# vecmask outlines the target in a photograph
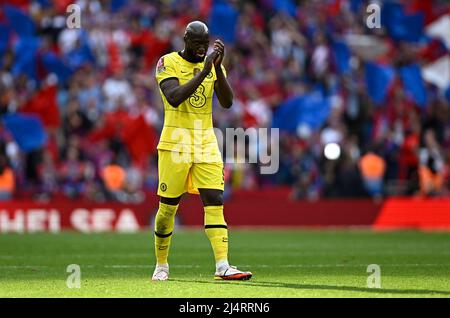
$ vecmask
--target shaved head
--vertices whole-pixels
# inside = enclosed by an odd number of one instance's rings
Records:
[[[207,28],[206,24],[200,21],[193,21],[188,24],[185,31],[185,36],[189,35],[199,36],[203,36],[210,33],[209,32],[208,27]]]

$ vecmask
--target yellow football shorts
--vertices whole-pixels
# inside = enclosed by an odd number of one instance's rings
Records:
[[[167,150],[158,150],[158,170],[159,182],[157,194],[162,197],[173,198],[179,197],[186,192],[194,194],[199,194],[198,190],[199,188],[224,190],[224,179],[223,162],[220,154],[209,156],[207,160],[194,160],[194,154],[185,154],[174,152]]]

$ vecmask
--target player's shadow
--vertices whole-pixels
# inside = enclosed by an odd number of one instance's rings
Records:
[[[245,281],[247,282],[237,281],[232,282],[230,281],[218,281],[210,282],[212,281],[189,280],[182,280],[170,279],[173,281],[191,283],[218,284],[238,284],[240,285],[251,286],[273,288],[285,288],[300,289],[323,290],[335,290],[339,291],[362,292],[374,293],[393,294],[428,294],[426,295],[432,294],[450,296],[450,291],[435,290],[415,289],[396,289],[374,288],[367,288],[348,286],[326,285],[299,284],[289,283],[266,282],[262,281]]]

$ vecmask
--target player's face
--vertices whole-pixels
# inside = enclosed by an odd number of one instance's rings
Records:
[[[187,35],[185,39],[186,50],[188,54],[194,61],[199,62],[203,61],[206,55],[209,45],[209,34],[204,34],[202,35]]]

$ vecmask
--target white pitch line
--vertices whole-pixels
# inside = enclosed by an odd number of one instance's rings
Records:
[[[0,265],[0,269],[28,269],[26,268],[32,269],[43,268],[47,268],[50,266],[34,265]]]
[[[262,264],[254,264],[252,265],[246,264],[239,266],[243,267],[260,268],[310,268],[333,267],[366,267],[370,264],[280,264],[276,265]],[[128,268],[153,268],[155,265],[128,265],[124,264],[120,265],[96,265],[88,264],[86,265],[81,265],[81,267],[90,268],[111,268],[115,269]],[[450,268],[450,264],[445,264],[427,263],[423,264],[415,263],[411,263],[409,264],[378,264],[382,267],[440,267],[442,266]],[[34,265],[0,265],[0,269],[26,269],[49,268],[60,267],[58,266]],[[201,268],[201,265],[175,264],[170,266],[173,268]]]
[[[152,268],[155,266],[153,265],[105,265],[102,267],[107,268]],[[198,265],[170,265],[171,268],[199,268],[202,266]]]
[[[112,254],[59,254],[51,255],[47,254],[31,255],[17,255],[13,256],[9,255],[0,255],[0,260],[28,259],[29,258],[46,258],[50,257],[55,258],[103,258],[107,257],[112,258],[150,258],[152,254],[150,253]],[[389,251],[377,252],[369,251],[360,253],[357,255],[370,256],[389,256],[396,255],[394,256],[403,255],[433,255],[437,253],[440,255],[450,255],[450,252],[442,251],[416,252],[418,251]],[[342,252],[334,252],[332,251],[324,253],[317,253],[297,251],[290,254],[293,256],[301,256],[305,257],[314,256],[322,257],[333,256],[339,256],[343,255]],[[253,256],[257,257],[261,256],[261,253],[246,253],[244,254],[249,257]],[[284,252],[276,253],[271,252],[271,255],[287,255]],[[204,255],[204,252],[195,252],[190,255]],[[353,257],[352,252],[344,255],[346,257]],[[239,251],[235,252],[239,254]]]
[[[4,259],[8,260],[10,259],[33,258],[46,258],[50,257],[55,258],[81,258],[85,257],[89,258],[90,257],[101,258],[108,257],[119,258],[142,257],[151,257],[152,254],[150,252],[148,253],[122,254],[54,254],[24,255],[18,255],[14,256],[6,255],[0,255],[0,259]]]
[[[287,268],[308,268],[331,267],[366,267],[370,264],[284,264],[276,265],[260,264],[255,265],[240,265],[243,267],[249,267],[268,268],[272,267]],[[385,266],[392,267],[421,267],[419,266],[427,267],[448,266],[450,269],[450,264],[377,264],[381,267]]]

